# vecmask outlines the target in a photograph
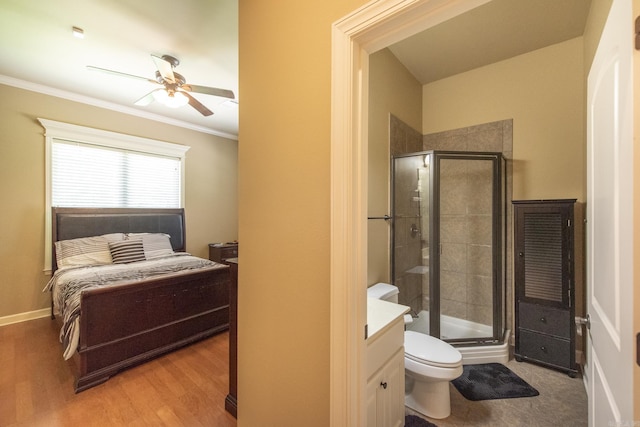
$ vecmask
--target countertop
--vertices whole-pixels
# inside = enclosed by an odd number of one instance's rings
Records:
[[[399,317],[402,317],[409,312],[409,307],[374,298],[367,298],[367,311],[368,339],[373,339],[377,334],[383,330]]]

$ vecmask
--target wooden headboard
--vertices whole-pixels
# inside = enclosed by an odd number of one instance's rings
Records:
[[[128,208],[59,208],[53,207],[52,212],[52,244],[57,241],[94,236],[111,233],[164,233],[169,235],[172,246],[175,251],[185,251],[186,246],[185,239],[185,224],[184,209],[150,209]],[[53,270],[56,271],[55,244],[53,248],[52,264]]]

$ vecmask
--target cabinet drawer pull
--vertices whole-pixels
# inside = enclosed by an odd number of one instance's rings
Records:
[[[545,323],[546,323],[546,319],[545,317],[541,317],[540,320],[540,322]]]
[[[540,349],[544,352],[545,352],[546,354],[547,350],[545,346],[541,346]]]
[[[388,388],[387,387],[387,382],[381,382],[380,384],[383,388],[384,389]]]

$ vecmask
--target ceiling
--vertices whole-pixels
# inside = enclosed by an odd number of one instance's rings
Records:
[[[156,102],[146,107],[136,107],[133,103],[159,86],[149,82],[88,70],[86,66],[90,65],[153,79],[156,69],[150,54],[161,56],[167,53],[179,59],[181,63],[175,70],[186,78],[187,83],[233,90],[239,103],[238,83],[238,0],[143,0],[0,0],[0,82],[85,102],[236,139],[238,131],[238,106],[226,102],[227,98],[201,94],[191,94],[215,114],[205,117],[189,106],[173,109]],[[83,28],[85,36],[83,40],[72,36],[72,26]]]
[[[408,69],[420,83],[425,84],[577,37],[583,35],[591,0],[492,0],[487,3],[402,41],[390,47],[392,52]]]
[[[149,82],[88,70],[88,65],[153,79],[156,69],[151,56],[168,54],[180,59],[180,64],[176,69],[189,83],[233,90],[238,102],[238,0],[171,0],[54,0],[0,0],[0,83],[37,91],[234,139],[238,133],[238,107],[224,98],[210,95],[192,94],[215,114],[206,118],[189,106],[172,109],[155,102],[144,108],[133,103],[157,87]],[[591,0],[492,0],[486,4],[390,47],[394,54],[422,84],[479,67],[582,35]],[[76,39],[72,34],[73,25],[84,29],[85,39]]]

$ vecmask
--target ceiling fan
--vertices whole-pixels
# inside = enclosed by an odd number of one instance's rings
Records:
[[[234,93],[230,90],[198,85],[187,84],[185,78],[173,70],[180,64],[178,59],[169,55],[164,55],[160,57],[152,54],[151,56],[156,66],[155,79],[147,78],[102,68],[91,66],[87,66],[88,69],[146,81],[163,86],[152,91],[135,102],[135,105],[144,106],[148,105],[154,101],[158,101],[170,107],[179,107],[188,104],[205,116],[209,116],[214,113],[191,95],[190,92],[199,93],[234,99],[235,97]]]

